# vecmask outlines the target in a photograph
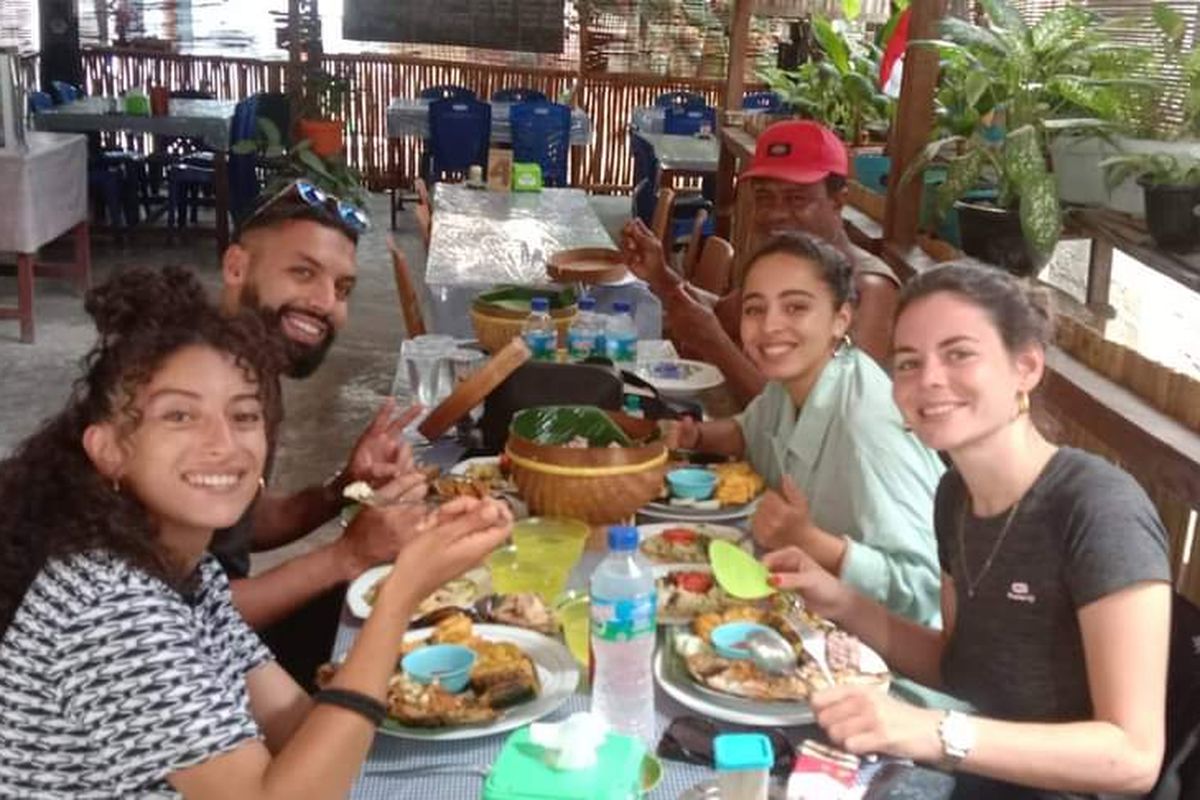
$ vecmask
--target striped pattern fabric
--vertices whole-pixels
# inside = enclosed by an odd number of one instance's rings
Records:
[[[198,570],[198,587],[187,597],[113,555],[92,553],[49,562],[34,580],[0,644],[0,798],[139,798],[178,797],[166,780],[167,774],[197,764],[261,736],[249,710],[245,674],[272,656],[233,607],[227,577],[213,557],[207,555]]]

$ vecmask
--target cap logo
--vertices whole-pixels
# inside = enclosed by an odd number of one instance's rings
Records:
[[[790,143],[786,142],[778,142],[768,145],[766,155],[769,157],[786,157],[790,155],[792,148]]]

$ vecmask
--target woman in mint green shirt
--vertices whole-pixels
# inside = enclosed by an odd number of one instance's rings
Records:
[[[852,318],[853,293],[852,268],[838,250],[804,234],[784,234],[771,239],[748,261],[743,274],[741,336],[747,355],[770,381],[739,417],[697,424],[685,421],[677,426],[678,446],[746,458],[770,487],[755,513],[751,526],[757,543],[770,550],[794,544],[804,549],[821,565],[887,607],[920,623],[937,624],[939,617],[939,569],[932,520],[933,495],[944,468],[938,457],[907,432],[891,397],[891,381],[874,360],[845,340]]]

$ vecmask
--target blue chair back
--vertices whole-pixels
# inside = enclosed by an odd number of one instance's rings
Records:
[[[546,101],[547,97],[544,93],[538,90],[525,88],[507,88],[496,91],[492,94],[491,99],[494,102],[504,102],[517,103],[537,101]]]
[[[510,113],[514,162],[537,162],[541,167],[544,186],[559,187],[568,185],[568,159],[570,144],[571,110],[569,106],[543,101],[519,103],[513,106]]]
[[[668,134],[689,135],[694,135],[699,132],[706,125],[710,133],[716,132],[716,109],[710,106],[692,107],[685,107],[675,106],[665,109],[664,132]]]
[[[678,106],[688,107],[695,106],[702,106],[706,105],[706,100],[702,95],[692,92],[680,90],[661,94],[655,99],[655,106],[667,108]]]
[[[228,158],[228,175],[230,194],[230,210],[235,221],[240,221],[253,207],[260,190],[260,184],[258,172],[258,158],[256,153],[237,153],[231,151]],[[230,142],[235,143],[246,140],[257,139],[258,133],[259,95],[253,95],[238,102],[235,109],[230,128]]]
[[[773,91],[757,91],[755,92],[749,92],[744,94],[742,105],[743,109],[759,109],[771,112],[781,111],[783,106],[783,101],[781,96],[777,93]]]
[[[420,98],[428,100],[446,100],[450,99],[461,100],[477,100],[475,92],[465,87],[448,84],[424,88],[420,93]]]
[[[48,93],[40,91],[30,91],[27,98],[28,106],[31,113],[36,113],[53,107],[54,103],[52,96]]]
[[[427,143],[430,159],[427,183],[431,183],[447,173],[464,174],[471,165],[481,165],[486,173],[491,131],[491,104],[471,99],[458,100],[441,100],[431,103],[429,113],[430,138]]]
[[[84,91],[79,87],[69,82],[56,80],[51,82],[51,88],[58,104],[65,104],[81,98],[85,95]]]
[[[656,156],[652,147],[640,136],[635,133],[630,132],[630,143],[634,164],[634,177],[633,182],[635,186],[645,178],[656,179],[658,168]]]

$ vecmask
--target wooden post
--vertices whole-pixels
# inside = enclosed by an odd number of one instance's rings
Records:
[[[723,109],[740,110],[744,91],[745,66],[748,44],[751,13],[754,5],[753,0],[735,0],[732,15],[729,54],[729,67]],[[715,228],[718,235],[728,239],[731,231],[735,192],[734,186],[736,163],[734,155],[725,145],[723,136],[720,150],[716,186],[716,213]],[[725,125],[723,118],[718,121],[718,127]]]
[[[288,22],[287,26],[288,60],[286,71],[285,89],[292,118],[289,122],[289,131],[282,132],[286,138],[295,124],[302,97],[302,84],[303,66],[302,59],[303,43],[301,39],[301,0],[288,0]]]
[[[933,125],[933,104],[939,72],[939,54],[932,48],[909,46],[906,52],[900,97],[889,145],[891,162],[884,227],[885,240],[901,247],[909,247],[915,243],[919,218],[922,181],[918,179],[904,183],[899,179],[928,141]],[[948,0],[928,0],[912,4],[909,41],[936,38],[939,22],[945,15]]]

